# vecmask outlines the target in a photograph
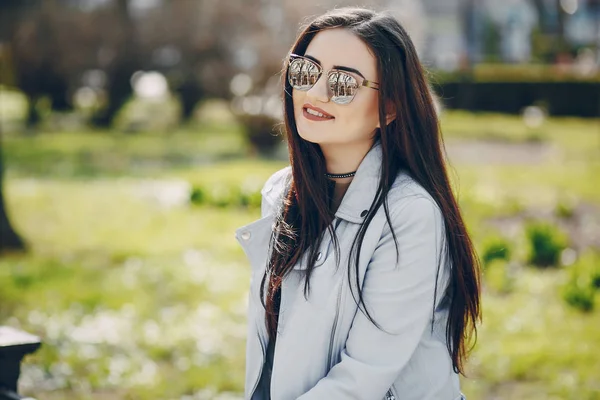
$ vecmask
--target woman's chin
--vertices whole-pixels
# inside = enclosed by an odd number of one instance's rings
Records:
[[[312,132],[309,134],[307,134],[299,129],[298,132],[299,136],[305,141],[317,144],[324,142],[324,138],[323,135],[319,135]]]

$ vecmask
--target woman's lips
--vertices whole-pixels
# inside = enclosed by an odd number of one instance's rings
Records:
[[[306,107],[303,107],[303,116],[307,119],[313,121],[327,121],[332,120],[335,118],[333,117],[319,117],[319,116],[308,113]]]

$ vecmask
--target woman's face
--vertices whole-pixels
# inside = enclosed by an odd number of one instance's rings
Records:
[[[365,43],[352,33],[344,28],[336,28],[318,32],[308,46],[304,55],[318,60],[324,71],[314,86],[308,91],[292,89],[295,119],[299,135],[305,140],[317,144],[348,144],[360,142],[371,141],[375,129],[379,126],[378,107],[378,91],[367,87],[360,87],[351,103],[344,105],[337,104],[329,99],[329,90],[327,86],[327,73],[334,65],[353,68],[357,70],[369,81],[379,82],[376,70],[376,60]],[[319,108],[334,118],[324,120],[314,120],[307,114],[306,107]],[[355,73],[351,73],[361,84],[364,79]]]

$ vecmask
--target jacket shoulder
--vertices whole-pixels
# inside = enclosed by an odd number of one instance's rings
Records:
[[[279,203],[291,181],[291,166],[287,166],[273,173],[266,181],[261,190],[262,200],[262,215],[264,216],[273,212],[275,206]]]
[[[399,173],[388,194],[388,203],[391,209],[395,209],[398,211],[407,207],[408,205],[413,204],[410,208],[419,207],[416,205],[420,204],[422,209],[428,203],[439,212],[439,206],[433,197],[424,187],[405,171]]]

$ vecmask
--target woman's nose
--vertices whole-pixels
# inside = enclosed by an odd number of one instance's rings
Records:
[[[306,92],[309,99],[316,100],[325,103],[329,101],[329,95],[327,81],[327,76],[324,74],[322,74],[312,87]]]

